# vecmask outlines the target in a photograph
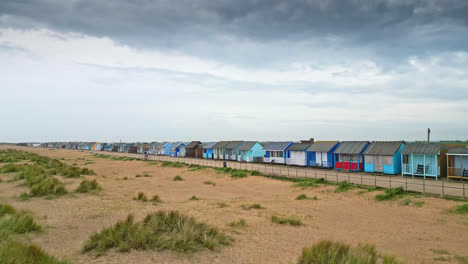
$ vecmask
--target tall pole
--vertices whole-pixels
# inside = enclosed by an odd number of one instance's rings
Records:
[[[430,140],[430,135],[431,131],[429,127],[427,130],[427,141],[429,144]]]

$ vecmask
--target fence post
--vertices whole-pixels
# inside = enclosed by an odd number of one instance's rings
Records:
[[[442,198],[445,194],[444,189],[444,182],[442,179]]]
[[[338,184],[338,171],[336,174],[336,181]]]
[[[408,189],[407,178],[405,178],[405,185],[407,191]]]
[[[374,173],[374,187],[377,187],[376,182],[376,175]]]
[[[313,178],[317,179],[317,169],[314,169],[315,177]]]
[[[362,185],[363,184],[362,177],[362,172],[360,175],[360,184]]]
[[[463,197],[465,197],[465,184],[463,181]]]
[[[298,173],[297,172],[298,168],[296,166],[295,171],[295,178],[299,177],[298,176]]]
[[[392,177],[389,176],[389,182],[390,188],[392,188],[391,179]]]
[[[350,174],[348,170],[348,183],[350,183]]]
[[[423,193],[425,193],[425,177],[423,180]]]

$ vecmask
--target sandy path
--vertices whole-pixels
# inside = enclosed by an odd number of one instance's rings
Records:
[[[422,207],[401,206],[396,202],[377,202],[373,199],[377,192],[358,194],[358,190],[335,194],[333,185],[305,190],[293,187],[291,183],[253,176],[242,179],[232,179],[211,169],[190,171],[186,168],[165,168],[140,161],[117,161],[93,157],[89,153],[67,150],[27,149],[32,152],[56,158],[64,158],[66,163],[87,167],[96,171],[97,175],[86,178],[96,178],[104,190],[98,195],[82,194],[67,196],[52,200],[32,199],[26,202],[19,202],[14,197],[25,191],[25,187],[17,187],[17,182],[7,183],[8,175],[0,175],[4,182],[0,183],[0,198],[14,206],[32,211],[39,223],[50,227],[43,234],[32,236],[32,240],[55,256],[66,257],[76,263],[295,263],[302,248],[324,238],[338,240],[355,245],[359,242],[375,243],[379,250],[397,255],[409,263],[440,263],[433,260],[437,255],[430,249],[446,249],[455,254],[468,255],[468,219],[442,212],[460,203],[437,198],[424,197],[411,199],[425,202]],[[98,258],[80,253],[82,246],[91,234],[124,218],[130,213],[141,219],[145,214],[162,209],[175,209],[223,229],[236,240],[232,245],[213,252],[207,251],[187,256],[166,252],[133,252],[124,254],[113,252]],[[270,218],[273,214],[299,217],[306,225],[298,227],[284,226],[271,223]],[[157,193],[165,203],[159,206],[131,200],[140,190],[150,196]],[[226,223],[241,218],[247,221],[248,227],[241,229],[227,228]],[[67,179],[60,177],[69,191],[77,186],[81,179]],[[243,210],[240,205],[258,203],[267,209],[261,210]],[[317,196],[318,200],[296,201],[295,197],[303,193],[310,197]],[[175,182],[171,179],[178,174],[185,181]],[[134,176],[144,172],[153,176],[148,178]],[[187,201],[193,195],[200,197],[200,201]],[[203,184],[207,179],[215,182],[216,186]],[[225,202],[229,207],[219,208],[217,202]],[[83,165],[90,161],[96,164]]]

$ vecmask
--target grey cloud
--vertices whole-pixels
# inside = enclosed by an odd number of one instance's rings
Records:
[[[71,1],[49,0],[5,0],[0,2],[0,14],[11,16],[3,24],[25,25],[25,20],[30,21],[29,27],[49,27],[57,30],[79,32],[96,36],[107,36],[128,45],[149,49],[153,48],[179,50],[202,57],[222,58],[235,64],[256,65],[282,59],[287,55],[289,60],[296,59],[314,59],[319,55],[307,53],[308,47],[299,43],[306,40],[314,43],[314,48],[323,49],[326,54],[344,55],[340,50],[347,49],[349,56],[368,56],[382,63],[401,59],[410,54],[419,54],[457,49],[465,50],[468,39],[468,2],[461,0],[372,0],[362,1],[320,0],[269,1],[263,0],[215,1],[203,0],[165,1],[133,0],[99,1],[85,0]],[[235,42],[248,42],[269,44],[262,47],[236,46]],[[23,22],[14,24],[18,19]],[[357,51],[361,48],[368,51]]]

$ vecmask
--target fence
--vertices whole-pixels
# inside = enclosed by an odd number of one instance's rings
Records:
[[[223,167],[225,162],[227,167],[235,169],[247,170],[251,171],[255,170],[260,172],[265,175],[293,178],[311,178],[316,179],[323,178],[328,181],[333,182],[339,182],[346,181],[350,183],[368,186],[388,188],[393,188],[402,187],[404,190],[444,196],[468,197],[468,190],[466,190],[464,182],[459,182],[402,177],[398,175],[388,175],[353,172],[335,171],[337,170],[315,168],[257,163],[251,163],[232,161],[181,157],[159,156],[149,155],[147,160],[176,162],[180,162],[210,167]],[[140,154],[109,152],[104,152],[109,155],[133,157],[139,159],[144,159],[144,155]],[[99,150],[92,153],[102,153]]]

